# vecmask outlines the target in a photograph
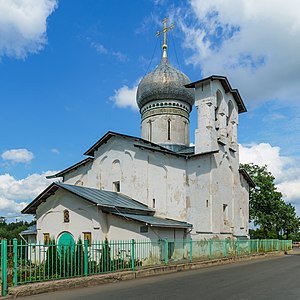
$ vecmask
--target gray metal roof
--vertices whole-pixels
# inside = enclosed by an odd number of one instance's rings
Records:
[[[153,211],[145,205],[123,194],[115,192],[97,189],[80,186],[69,185],[69,184],[58,183],[57,185],[77,195],[98,205],[103,207],[116,208],[125,208],[133,210],[149,211]]]
[[[125,218],[134,220],[145,223],[147,225],[148,225],[156,227],[162,227],[181,228],[193,228],[192,224],[190,224],[186,222],[179,221],[171,219],[165,219],[149,215],[142,215],[130,214],[113,212],[113,214],[124,217]]]
[[[68,191],[84,199],[108,210],[131,210],[140,211],[146,213],[151,213],[155,212],[147,206],[123,194],[115,192],[91,188],[60,183],[53,183],[45,190],[39,195],[26,207],[22,211],[22,213],[27,213],[31,214],[35,213],[36,208],[49,197],[54,194],[56,190],[60,188]]]
[[[186,147],[176,152],[178,154],[189,155],[193,155],[195,152],[195,147],[193,146],[191,147]]]
[[[35,213],[37,207],[49,197],[55,193],[59,189],[63,189],[84,199],[91,202],[100,207],[104,210],[110,212],[115,215],[141,222],[151,226],[158,227],[183,228],[190,228],[193,226],[189,223],[168,219],[159,218],[153,216],[154,210],[143,204],[127,196],[120,193],[102,190],[80,186],[76,186],[62,183],[53,183],[32,201],[27,207],[22,210],[22,213]],[[22,235],[36,234],[36,225],[35,225],[22,232]]]
[[[33,225],[29,227],[25,230],[20,233],[22,235],[35,235],[37,232],[36,224],[34,225]]]

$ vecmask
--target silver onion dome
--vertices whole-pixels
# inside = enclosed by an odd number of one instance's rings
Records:
[[[140,109],[146,104],[151,101],[160,100],[179,100],[185,102],[189,105],[191,110],[194,103],[194,93],[193,89],[185,88],[184,84],[185,85],[191,82],[189,78],[183,73],[179,70],[173,67],[169,62],[167,57],[163,57],[159,65],[151,72],[144,77],[141,81],[138,86],[136,98],[137,104]]]

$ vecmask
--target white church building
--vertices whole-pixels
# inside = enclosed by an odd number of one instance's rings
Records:
[[[34,232],[29,232],[32,240],[43,243],[52,238],[56,241],[86,239],[92,240],[161,239],[183,239],[190,238],[197,240],[213,238],[220,239],[248,238],[249,204],[249,188],[254,184],[246,172],[239,168],[239,148],[237,138],[238,115],[247,111],[238,90],[232,88],[227,78],[222,76],[211,76],[192,83],[188,77],[169,63],[167,56],[167,47],[164,41],[163,48],[163,56],[158,66],[143,78],[139,84],[136,97],[141,116],[141,138],[109,131],[85,152],[85,159],[50,177],[58,179],[36,197],[21,213],[35,215],[37,223]],[[193,108],[197,110],[197,128],[194,133],[195,146],[190,145],[189,115]]]

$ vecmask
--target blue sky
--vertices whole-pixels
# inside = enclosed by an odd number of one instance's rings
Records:
[[[140,116],[135,104],[135,91],[139,80],[159,62],[161,55],[161,41],[154,34],[162,28],[162,18],[167,17],[176,25],[168,40],[168,55],[172,64],[183,71],[193,81],[214,74],[227,76],[233,87],[239,89],[248,110],[239,120],[239,140],[241,151],[241,161],[267,165],[275,176],[277,185],[287,202],[293,202],[300,216],[300,146],[299,142],[300,88],[300,24],[298,14],[300,4],[295,0],[267,0],[259,2],[252,0],[205,0],[183,1],[153,0],[109,0],[57,0],[0,0],[0,76],[1,80],[0,97],[1,101],[0,178],[0,214],[12,219],[17,217],[21,208],[49,184],[44,175],[64,169],[84,158],[82,154],[108,130],[140,136]],[[195,127],[195,111],[191,117],[191,138]]]

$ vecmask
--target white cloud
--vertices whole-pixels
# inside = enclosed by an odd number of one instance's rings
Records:
[[[2,159],[14,162],[15,163],[27,163],[31,161],[34,157],[33,153],[26,149],[13,149],[5,151],[2,155],[1,154]]]
[[[53,149],[52,147],[51,152],[55,154],[59,154],[60,153],[58,149],[54,148]]]
[[[265,143],[261,143],[248,146],[240,145],[240,163],[253,163],[262,166],[267,165],[268,169],[274,176],[277,189],[282,193],[284,198],[287,202],[291,202],[295,204],[300,208],[300,169],[297,165],[296,158],[287,157],[280,155],[280,147],[274,147],[269,144]]]
[[[47,42],[46,32],[47,28],[47,17],[57,8],[57,0],[0,0],[0,57],[4,55],[19,58],[25,58],[30,53],[36,53],[42,49]]]
[[[96,49],[97,52],[101,54],[108,54],[108,50],[104,47],[104,45],[93,42],[91,42],[91,47],[95,49]]]
[[[286,181],[281,183],[277,185],[278,190],[281,192],[282,192],[283,196],[291,202],[296,203],[299,205],[300,194],[299,190],[300,186],[300,176],[297,176],[299,177],[295,179],[290,181]],[[300,171],[299,168],[298,171]]]
[[[123,53],[119,51],[109,50],[102,44],[98,43],[91,41],[93,42],[90,42],[90,46],[96,50],[99,54],[104,55],[111,55],[115,57],[121,62],[126,62],[129,60],[127,56]],[[90,37],[86,40],[90,41]]]
[[[268,166],[268,170],[272,173],[277,180],[283,177],[284,173],[284,169],[289,166],[292,161],[292,159],[280,155],[280,148],[275,146],[271,146],[270,144],[266,143],[262,143],[258,144],[255,144],[248,147],[240,145],[240,163],[246,163],[253,162],[253,163],[261,166],[266,165]]]
[[[129,60],[127,56],[121,52],[119,51],[114,51],[113,50],[112,55],[118,59],[119,61],[124,62],[128,61]]]
[[[116,105],[117,106],[121,108],[130,108],[133,110],[137,111],[138,107],[136,101],[136,94],[138,85],[137,83],[132,87],[128,87],[127,85],[123,85],[122,87],[117,90],[114,91],[114,95],[110,97],[110,101],[111,99]],[[139,82],[140,80],[136,81]]]
[[[299,0],[266,0],[262,1],[252,0],[229,0],[225,1],[215,0],[206,1],[190,0],[191,7],[186,10],[180,9],[178,13],[179,18],[177,23],[181,25],[185,38],[185,46],[193,51],[193,55],[187,61],[202,68],[203,77],[215,74],[228,76],[234,87],[238,87],[242,95],[247,98],[247,102],[257,103],[270,99],[283,99],[291,101],[299,100],[300,88],[299,84],[300,76],[300,21],[299,17],[300,5]],[[188,13],[192,7],[192,15]]]
[[[0,175],[0,207],[1,215],[9,215],[14,213],[18,213],[32,200],[49,185],[53,181],[46,179],[46,176],[51,175],[58,172],[52,171],[48,171],[41,174],[33,174],[23,179],[18,180],[9,174]]]

